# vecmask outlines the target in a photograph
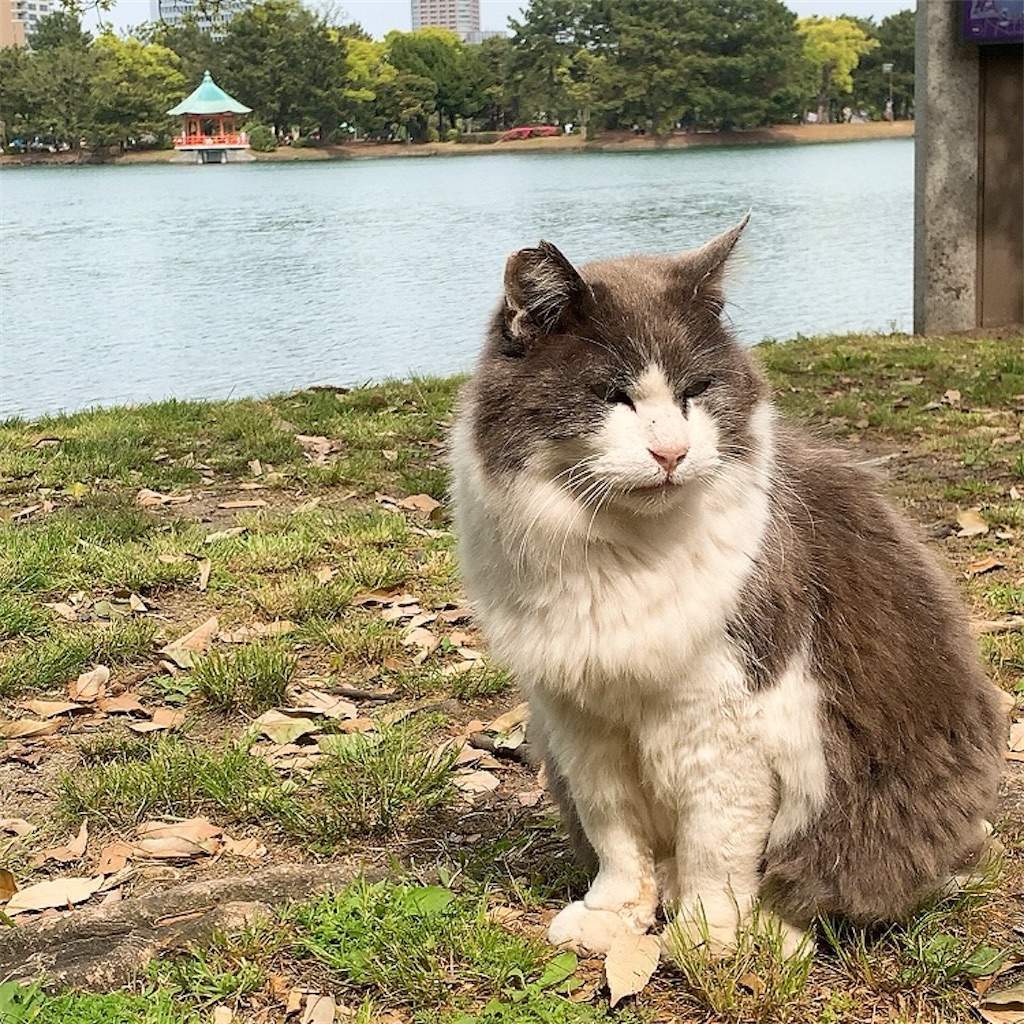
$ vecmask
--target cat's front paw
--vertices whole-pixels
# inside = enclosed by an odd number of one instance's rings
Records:
[[[724,955],[737,947],[739,930],[746,922],[750,907],[750,900],[738,901],[730,891],[706,893],[683,902],[678,908],[663,937],[663,944],[667,949],[673,945],[690,948],[703,946],[716,955]]]
[[[581,900],[567,905],[552,921],[548,930],[548,940],[552,945],[568,947],[580,951],[602,954],[607,953],[616,937],[627,932],[640,932],[644,930],[636,927],[615,911],[589,908]]]

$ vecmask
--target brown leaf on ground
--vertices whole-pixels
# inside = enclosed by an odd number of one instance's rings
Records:
[[[332,719],[355,719],[358,715],[358,707],[349,700],[318,690],[308,689],[297,691],[291,695],[295,703],[289,710],[290,713],[297,712],[303,712],[320,715]]]
[[[97,665],[90,671],[80,674],[75,681],[69,683],[68,688],[69,697],[74,701],[79,702],[93,703],[105,695],[107,685],[110,679],[110,669],[104,665]]]
[[[97,709],[107,714],[127,714],[136,713],[149,715],[149,711],[145,708],[134,694],[127,692],[118,696],[99,699],[96,704]]]
[[[1009,750],[1015,752],[1024,752],[1024,721],[1016,721],[1010,725],[1009,740]]]
[[[212,562],[207,558],[203,558],[198,563],[199,574],[197,581],[197,589],[201,592],[206,592],[212,570]]]
[[[214,1008],[212,1022],[212,1024],[232,1024],[234,1017],[234,1012],[230,1007],[222,1005]]]
[[[32,832],[35,827],[23,818],[0,818],[0,833],[20,837]]]
[[[263,499],[251,499],[239,499],[231,500],[219,503],[217,507],[223,510],[237,510],[263,508],[269,504]]]
[[[58,616],[66,621],[78,621],[78,612],[73,606],[65,602],[56,602],[54,603],[44,603],[44,607],[48,608],[55,612]]]
[[[962,397],[960,390],[956,389],[948,389],[944,394],[941,402],[954,408],[960,408]]]
[[[323,466],[327,464],[329,455],[340,448],[340,443],[323,436],[295,434],[295,440],[302,448],[306,456],[313,465]]]
[[[239,840],[224,836],[223,854],[251,860],[261,860],[268,854],[267,847],[256,838],[250,838]]]
[[[30,862],[34,868],[40,866],[50,859],[63,863],[71,863],[81,859],[86,852],[88,841],[88,833],[87,822],[83,821],[77,834],[65,844],[43,850],[32,857]]]
[[[207,651],[218,632],[219,626],[217,617],[213,616],[186,634],[170,642],[161,649],[160,653],[165,655],[181,668],[191,668],[193,664],[193,654]]]
[[[132,847],[127,843],[120,841],[114,841],[103,848],[100,853],[97,872],[102,875],[112,875],[123,869],[132,855]]]
[[[660,957],[660,943],[657,936],[626,933],[617,936],[613,941],[605,960],[605,971],[610,994],[609,1006],[615,1007],[624,997],[638,993],[647,985],[657,968]]]
[[[967,538],[985,535],[989,532],[990,527],[986,520],[980,515],[979,511],[971,509],[960,512],[957,517],[957,521],[961,528],[956,537]]]
[[[1024,980],[1007,988],[996,991],[988,991],[980,1000],[979,1013],[983,1020],[991,1024],[1024,1024]]]
[[[441,503],[428,494],[422,493],[403,498],[397,503],[400,508],[410,510],[421,512],[429,515],[437,509],[441,508]]]
[[[131,857],[143,857],[155,859],[167,859],[190,858],[204,854],[214,854],[219,852],[223,845],[223,830],[201,817],[178,822],[149,821],[138,826],[131,847]]]
[[[158,708],[153,712],[150,720],[134,721],[127,723],[128,728],[139,733],[146,733],[165,730],[171,730],[179,728],[185,721],[185,713],[167,708]]]
[[[991,556],[975,561],[969,564],[966,570],[966,576],[972,577],[988,573],[998,569],[1004,568],[1006,566],[998,557]]]
[[[83,705],[75,702],[63,701],[28,700],[21,703],[17,706],[30,711],[41,719],[45,719],[65,715],[74,711],[83,710]]]
[[[204,539],[204,544],[212,544],[239,536],[247,532],[247,527],[241,526],[237,526],[208,534]]]
[[[279,710],[271,709],[252,722],[263,734],[278,744],[288,744],[305,735],[318,732],[322,726],[312,719],[304,717],[292,717]]]
[[[72,877],[51,879],[22,889],[12,897],[5,908],[7,915],[13,915],[25,912],[67,907],[87,900],[100,888],[104,881],[102,876],[94,877]]]
[[[61,724],[59,720],[53,719],[46,721],[26,718],[12,721],[0,721],[0,737],[11,739],[40,737],[57,732]]]
[[[472,616],[472,610],[467,607],[457,607],[455,608],[442,610],[437,613],[438,619],[448,624],[454,624],[469,620]]]
[[[321,566],[314,571],[314,576],[318,583],[325,585],[331,581],[337,574],[337,569],[329,566]]]
[[[143,508],[151,508],[174,504],[182,504],[192,501],[192,494],[188,492],[179,495],[163,494],[154,490],[143,488],[136,494],[136,504]]]
[[[241,626],[236,629],[219,633],[217,638],[223,642],[237,644],[244,643],[254,638],[275,637],[285,635],[292,632],[297,628],[295,624],[289,620],[276,620],[269,623],[256,623]]]
[[[463,793],[472,796],[494,791],[500,785],[500,781],[493,773],[483,770],[457,771],[453,776],[453,784]]]
[[[399,455],[398,451],[390,449],[382,449],[381,454],[385,460],[392,463],[397,462]]]
[[[527,702],[522,702],[509,711],[497,717],[485,727],[487,732],[500,733],[508,732],[516,726],[527,721],[529,717],[529,706]]]
[[[437,636],[427,629],[422,627],[417,627],[408,632],[401,641],[404,646],[414,646],[418,648],[418,652],[413,659],[416,664],[422,664],[438,646],[440,642]]]
[[[4,903],[18,892],[18,887],[14,876],[12,872],[5,868],[0,868],[0,903]]]
[[[305,1004],[300,1024],[333,1024],[337,1009],[333,996],[311,993],[306,996]]]

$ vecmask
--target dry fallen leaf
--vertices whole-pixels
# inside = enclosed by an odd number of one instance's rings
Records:
[[[511,710],[499,716],[486,726],[486,732],[505,733],[529,719],[529,706],[527,702],[522,702]]]
[[[205,652],[209,647],[217,633],[219,627],[218,618],[214,616],[184,635],[170,642],[161,649],[160,653],[165,655],[181,668],[191,668],[193,664],[193,654]]]
[[[105,876],[115,874],[124,868],[132,855],[133,849],[129,844],[119,841],[115,841],[104,847],[100,853],[97,869],[98,873]]]
[[[966,573],[969,577],[981,575],[1005,567],[1003,562],[999,558],[990,556],[970,563],[967,568]]]
[[[962,397],[961,392],[957,389],[948,389],[943,396],[942,402],[953,407],[958,407],[961,403]]]
[[[983,1020],[991,1024],[1024,1024],[1024,982],[1020,982],[1008,988],[994,991],[989,990],[982,998],[979,1005],[979,1013]]]
[[[208,585],[212,569],[212,562],[207,558],[203,558],[198,563],[199,574],[197,582],[197,588],[201,593],[207,590]]]
[[[302,736],[319,731],[321,726],[312,719],[304,717],[292,717],[275,709],[266,712],[253,722],[263,734],[278,744],[288,744]]]
[[[118,696],[99,699],[96,704],[97,709],[106,714],[128,714],[132,713],[149,714],[136,696],[131,693],[125,693]]]
[[[52,908],[61,908],[83,902],[91,897],[105,881],[101,875],[94,877],[77,877],[57,878],[38,883],[21,890],[12,897],[5,909],[6,913],[12,915],[28,911],[37,911]]]
[[[610,1007],[616,1006],[624,997],[638,993],[647,985],[657,968],[660,956],[660,942],[656,935],[627,933],[620,933],[613,941],[605,960],[605,971],[610,993]]]
[[[225,854],[251,860],[260,860],[267,855],[267,848],[256,838],[250,838],[238,840],[225,836],[223,850]]]
[[[421,664],[436,649],[440,642],[437,636],[427,629],[422,627],[416,627],[407,633],[402,639],[402,644],[406,646],[414,646],[420,648],[413,660],[417,664]]]
[[[83,709],[83,705],[75,702],[63,701],[27,700],[18,705],[23,708],[30,711],[41,719],[62,716],[71,712]]]
[[[107,685],[110,679],[110,669],[103,665],[97,665],[93,669],[78,676],[76,680],[68,685],[68,692],[70,697],[73,701],[93,703],[105,694]]]
[[[1024,721],[1018,721],[1011,724],[1009,735],[1009,750],[1016,752],[1020,752],[1024,751]]]
[[[306,456],[313,465],[326,465],[330,454],[340,447],[340,443],[323,436],[317,436],[296,434],[295,439],[302,448]]]
[[[0,737],[11,739],[30,738],[53,734],[60,728],[60,721],[55,719],[47,721],[26,718],[12,721],[0,721]]]
[[[21,837],[33,831],[34,826],[24,819],[20,818],[5,818],[0,820],[0,833]]]
[[[337,1008],[333,996],[312,993],[307,995],[304,1009],[300,1024],[333,1024]]]
[[[241,535],[247,532],[247,527],[241,526],[237,526],[208,534],[204,539],[204,544],[212,544],[224,540],[233,538]]]
[[[177,822],[148,821],[138,826],[132,845],[132,855],[158,859],[190,858],[202,854],[216,854],[221,848],[223,831],[205,818],[195,818]]]
[[[957,521],[961,527],[956,536],[963,538],[967,538],[984,535],[989,532],[989,525],[982,517],[977,510],[967,510],[958,514]]]
[[[237,499],[219,503],[217,507],[224,510],[235,510],[261,508],[266,507],[268,503],[262,499]]]
[[[172,730],[180,727],[185,721],[185,713],[167,708],[158,708],[153,712],[150,720],[134,721],[127,723],[129,729],[139,733],[146,733],[165,730]]]
[[[212,1024],[231,1024],[234,1018],[233,1010],[227,1006],[219,1006],[214,1008]]]
[[[13,873],[9,870],[4,868],[0,868],[0,904],[8,900],[18,892],[18,887]]]
[[[86,852],[88,841],[88,833],[87,822],[83,821],[76,836],[63,845],[42,850],[31,859],[32,866],[39,866],[52,859],[61,863],[70,863],[81,859]]]
[[[493,791],[498,788],[500,781],[492,772],[481,770],[472,770],[470,771],[460,771],[454,774],[452,780],[454,785],[462,792],[468,795],[473,796]]]
[[[441,503],[428,494],[417,494],[402,499],[396,503],[401,508],[422,512],[428,515],[441,507]]]
[[[355,719],[358,715],[358,708],[352,701],[318,690],[311,689],[297,691],[292,695],[295,702],[288,712],[304,712],[308,714],[317,714],[334,720],[347,719]]]

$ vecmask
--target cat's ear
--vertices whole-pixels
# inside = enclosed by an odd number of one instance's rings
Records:
[[[566,257],[551,243],[542,240],[537,247],[523,249],[511,255],[506,264],[504,280],[505,297],[504,302],[505,333],[507,338],[521,346],[531,339],[555,333],[563,326],[569,313],[587,292],[586,284]]]
[[[686,253],[680,258],[688,293],[686,297],[689,301],[701,299],[720,310],[724,302],[722,284],[726,265],[750,219],[749,211],[739,223],[711,240],[696,250]]]

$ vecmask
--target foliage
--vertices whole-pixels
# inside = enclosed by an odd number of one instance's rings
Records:
[[[276,140],[295,138],[312,145],[357,139],[455,142],[480,130],[502,131],[517,124],[574,122],[585,131],[630,128],[661,133],[674,130],[746,128],[794,119],[810,104],[827,120],[842,95],[880,117],[888,97],[888,80],[880,65],[892,61],[895,108],[900,117],[912,112],[914,13],[905,10],[880,22],[849,17],[797,19],[782,0],[534,0],[511,25],[513,34],[470,45],[441,28],[391,33],[382,41],[372,39],[356,24],[343,24],[295,0],[259,0],[219,23],[213,34],[194,20],[147,25],[124,39],[106,31],[96,39],[83,30],[70,0],[65,9],[39,20],[30,51],[0,50],[0,126],[8,139],[37,137],[74,149],[83,144],[150,145],[168,136],[173,126],[164,113],[209,70],[221,86],[253,109],[253,140],[254,150],[267,152]]]
[[[817,81],[817,104],[819,121],[830,120],[830,102],[841,93],[850,93],[853,89],[853,72],[862,56],[879,47],[878,41],[867,34],[862,27],[851,19],[843,17],[831,18],[814,16],[798,20],[797,30],[803,38],[803,54]]]
[[[277,149],[277,140],[271,128],[264,124],[256,123],[246,126],[250,147],[257,152],[270,152]]]

